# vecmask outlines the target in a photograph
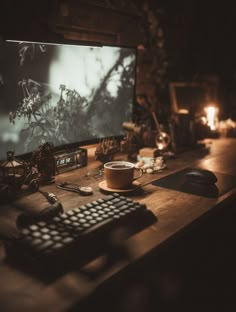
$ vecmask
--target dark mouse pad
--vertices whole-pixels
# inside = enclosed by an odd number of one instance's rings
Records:
[[[211,198],[215,198],[219,197],[223,195],[229,191],[234,187],[236,187],[236,177],[226,174],[218,173],[214,172],[218,180],[215,184],[211,185],[206,185],[195,183],[190,183],[184,175],[189,172],[194,168],[186,168],[180,171],[179,171],[157,180],[152,183],[154,185],[178,191],[206,197]]]

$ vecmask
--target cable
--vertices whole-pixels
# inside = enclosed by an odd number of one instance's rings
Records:
[[[61,182],[56,185],[57,188],[73,192],[79,193],[81,195],[86,195],[84,196],[92,195],[93,193],[93,191],[91,187],[89,186],[82,187],[77,184],[73,183],[65,182]]]

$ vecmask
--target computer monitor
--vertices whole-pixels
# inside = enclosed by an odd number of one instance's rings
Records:
[[[131,47],[101,46],[88,46],[76,44],[61,44],[34,42],[9,41],[0,44],[0,159],[5,159],[6,151],[14,149],[16,155],[29,154],[38,148],[38,146],[46,142],[52,142],[57,149],[73,146],[79,146],[110,137],[119,137],[123,135],[122,122],[132,120],[132,116],[135,93],[136,49]]]

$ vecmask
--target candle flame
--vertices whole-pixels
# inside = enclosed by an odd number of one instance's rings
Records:
[[[216,107],[212,106],[207,106],[205,110],[206,110],[207,125],[208,125],[213,132],[216,128],[216,119],[217,111]]]

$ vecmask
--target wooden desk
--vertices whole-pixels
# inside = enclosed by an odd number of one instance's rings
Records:
[[[158,218],[158,222],[129,238],[125,244],[129,252],[129,256],[101,270],[105,255],[86,265],[86,271],[91,273],[92,278],[85,274],[81,268],[77,271],[69,272],[50,282],[46,282],[8,265],[5,261],[5,254],[3,244],[0,249],[0,274],[1,278],[0,293],[0,311],[68,311],[71,307],[76,306],[85,299],[92,298],[93,294],[104,287],[108,287],[118,281],[122,284],[121,280],[127,272],[140,268],[142,264],[155,253],[161,253],[163,248],[170,242],[179,237],[192,227],[197,225],[204,217],[208,216],[230,204],[236,198],[236,186],[218,198],[209,198],[176,191],[152,185],[151,181],[161,178],[185,167],[193,167],[198,166],[223,174],[236,176],[236,164],[235,160],[236,140],[227,138],[207,141],[210,147],[208,155],[200,148],[178,155],[177,159],[167,161],[168,169],[161,173],[150,175],[146,174],[141,178],[141,182],[146,184],[142,189],[141,193],[136,194],[133,198],[146,204]],[[98,163],[91,159],[88,167],[62,174],[56,177],[57,182],[65,180],[78,183],[82,185],[89,185],[93,187],[95,193],[89,197],[84,197],[57,189],[54,185],[42,186],[42,190],[55,192],[62,203],[65,210],[71,209],[75,207],[94,200],[102,196],[99,189],[98,184],[102,179],[97,180],[93,176],[98,170]],[[0,211],[0,227],[2,235],[17,232],[15,222],[18,215],[24,210],[39,210],[49,205],[40,193],[34,193],[8,205],[2,205]]]

